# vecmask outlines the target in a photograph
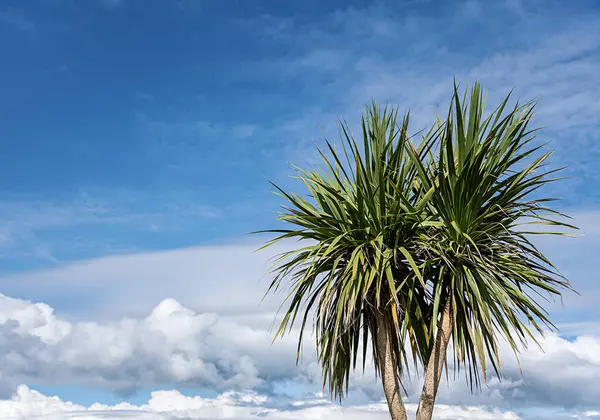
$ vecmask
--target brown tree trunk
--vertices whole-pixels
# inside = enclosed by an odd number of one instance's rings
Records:
[[[453,320],[451,300],[448,298],[442,314],[438,323],[437,332],[432,352],[427,365],[425,373],[424,383],[416,415],[416,420],[432,420],[434,405],[438,389],[446,359],[446,353],[453,327]]]
[[[389,410],[392,420],[407,420],[407,415],[403,404],[395,360],[392,350],[392,327],[386,319],[385,314],[377,313],[376,320],[376,349],[378,354],[380,369],[384,391],[387,401]]]

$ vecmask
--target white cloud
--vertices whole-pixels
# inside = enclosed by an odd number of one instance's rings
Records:
[[[295,334],[271,345],[272,332],[263,327],[251,327],[241,318],[234,321],[213,313],[197,313],[185,308],[173,299],[163,300],[148,316],[101,323],[67,321],[56,316],[49,305],[0,296],[0,391],[7,397],[19,384],[60,385],[102,387],[126,392],[141,387],[154,387],[172,383],[218,390],[262,390],[271,394],[295,398],[319,391],[319,369],[312,354],[307,353],[299,366],[295,366]],[[550,333],[540,341],[544,351],[532,346],[521,355],[522,375],[509,349],[505,346],[501,347],[504,377],[502,382],[492,378],[480,392],[472,395],[460,377],[449,385],[441,384],[439,404],[497,407],[506,410],[528,407],[557,408],[564,407],[570,411],[599,409],[600,389],[595,385],[600,372],[600,336],[580,336],[571,342]],[[360,372],[353,375],[350,401],[376,401],[381,398],[381,387],[370,368],[364,376]],[[407,385],[410,403],[416,400],[420,387],[419,379],[413,379]]]
[[[10,295],[48,303],[41,304],[3,296],[0,300],[0,363],[5,394],[21,383],[95,385],[124,389],[140,386],[159,386],[165,383],[199,384],[222,390],[247,387],[266,388],[291,395],[318,390],[320,372],[309,350],[299,368],[294,365],[295,349],[294,336],[271,345],[273,331],[269,330],[282,295],[271,297],[259,304],[269,281],[264,275],[268,267],[267,252],[255,253],[256,242],[143,254],[118,256],[77,263],[55,269],[2,277],[3,290]],[[597,295],[595,254],[599,246],[596,212],[574,215],[586,236],[575,239],[548,239],[541,245],[571,279],[583,297],[567,294],[564,309],[552,307],[552,315],[567,336],[578,336],[573,342],[551,335],[542,341],[545,353],[532,346],[522,357],[524,377],[520,373],[511,353],[504,348],[504,382],[492,380],[481,392],[472,396],[461,379],[440,391],[440,403],[499,406],[505,409],[530,403],[539,405],[596,408],[600,393],[593,380],[600,375],[600,363],[595,355],[600,353],[597,331],[599,313],[593,297]],[[353,381],[353,398],[362,401],[377,399],[381,395],[380,385],[369,370],[366,376],[357,374]],[[419,380],[409,383],[409,396],[414,399],[419,390]],[[549,368],[557,365],[565,367],[558,370]],[[52,307],[60,308],[56,315]]]
[[[48,397],[30,389],[25,386],[20,386],[10,400],[0,401],[0,418],[19,420],[27,420],[36,418],[53,419],[73,418],[84,420],[91,420],[111,418],[123,418],[139,420],[214,419],[248,420],[253,419],[276,420],[312,420],[325,419],[332,420],[385,419],[389,418],[385,404],[381,403],[346,407],[342,408],[325,400],[295,401],[290,408],[269,408],[266,404],[268,397],[252,393],[224,393],[215,398],[188,397],[175,390],[167,391],[154,391],[147,403],[139,406],[123,403],[112,406],[97,404],[87,407],[63,401],[56,397]],[[438,405],[433,418],[440,420],[464,420],[468,419],[489,420],[518,420],[518,416],[511,412],[503,412],[496,410],[488,410],[482,407],[462,407]],[[407,407],[410,414],[414,413],[416,405],[412,404]]]
[[[290,379],[302,373],[294,367],[295,347],[292,341],[281,341],[271,345],[271,333],[223,319],[212,313],[197,314],[183,307],[173,299],[165,299],[147,316],[141,319],[127,319],[101,324],[90,322],[71,323],[57,318],[49,305],[14,299],[0,295],[0,374],[5,392],[19,383],[72,384],[86,386],[99,386],[126,391],[140,387],[172,383],[209,387],[220,390],[257,388],[282,379]]]
[[[178,250],[114,256],[74,263],[57,268],[1,277],[4,292],[14,296],[18,296],[33,300],[42,300],[54,305],[69,299],[71,304],[61,305],[61,309],[70,315],[80,318],[94,316],[104,318],[118,319],[123,316],[143,316],[166,297],[172,297],[186,306],[202,312],[218,312],[225,315],[270,314],[267,323],[271,321],[279,303],[275,297],[261,301],[268,284],[268,278],[264,278],[270,265],[267,260],[270,254],[264,252],[256,253],[259,243],[253,242],[227,245],[190,248]],[[77,301],[85,301],[85,305],[76,305]],[[272,252],[282,249],[275,247]]]

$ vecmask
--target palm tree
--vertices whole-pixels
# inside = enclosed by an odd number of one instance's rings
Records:
[[[472,89],[470,104],[461,103],[456,87],[447,120],[436,122],[415,147],[408,134],[409,114],[398,123],[397,110],[369,106],[362,120],[362,141],[355,140],[346,122],[340,121],[341,152],[327,141],[328,156],[320,150],[325,167],[308,171],[296,167],[298,177],[308,190],[308,198],[274,187],[287,202],[279,218],[292,226],[288,229],[262,231],[278,234],[264,246],[290,239],[305,241],[305,245],[277,256],[273,269],[274,277],[268,293],[289,284],[288,307],[275,337],[291,329],[298,315],[302,315],[298,357],[307,320],[313,313],[318,357],[323,369],[323,385],[328,387],[331,395],[341,400],[349,388],[349,375],[361,358],[364,371],[370,347],[376,372],[380,375],[392,419],[407,419],[402,397],[402,379],[409,368],[409,355],[415,364],[425,366],[425,380],[416,418],[430,420],[451,337],[457,366],[463,366],[472,385],[478,386],[480,367],[485,379],[487,358],[499,376],[498,337],[504,337],[515,351],[532,334],[523,319],[529,320],[537,331],[552,324],[528,291],[544,291],[554,294],[569,284],[527,238],[528,232],[518,226],[522,223],[543,223],[555,227],[568,225],[547,216],[560,214],[543,206],[551,199],[530,197],[533,192],[548,182],[551,171],[537,173],[549,155],[532,158],[539,147],[534,147],[527,127],[534,105],[517,106],[503,117],[508,98],[487,118],[482,120],[483,106],[479,84]]]
[[[417,412],[417,420],[432,419],[433,408],[449,343],[452,338],[454,362],[457,369],[464,365],[467,379],[474,387],[480,386],[480,371],[485,381],[488,360],[496,375],[500,376],[500,362],[498,354],[498,338],[505,340],[515,354],[531,340],[536,342],[532,329],[543,335],[544,328],[554,328],[547,313],[533,295],[558,296],[564,288],[572,290],[569,283],[530,240],[532,234],[566,234],[564,228],[576,228],[562,221],[565,215],[547,206],[557,199],[538,194],[541,187],[558,179],[550,177],[561,169],[546,169],[546,162],[552,152],[541,152],[543,145],[533,144],[536,131],[528,128],[535,106],[534,102],[517,105],[504,115],[510,95],[487,118],[483,118],[484,105],[480,85],[475,83],[468,102],[466,92],[462,102],[456,86],[447,119],[436,124],[436,158],[425,162],[413,159],[419,166],[420,179],[425,188],[434,188],[429,204],[435,220],[421,239],[419,247],[424,256],[420,268],[434,268],[439,272],[428,279],[432,298],[430,334],[436,331],[425,373],[424,385]],[[545,225],[547,230],[531,229],[532,225]]]
[[[410,157],[411,153],[424,160],[428,145],[425,140],[417,149],[413,149],[408,136],[409,115],[398,124],[397,111],[379,108],[373,103],[362,120],[362,150],[344,121],[339,124],[342,146],[341,152],[327,142],[330,158],[320,152],[326,169],[307,171],[297,168],[298,176],[309,191],[308,200],[275,186],[278,192],[289,203],[279,218],[294,226],[290,229],[267,231],[279,235],[265,246],[291,238],[305,241],[307,245],[278,256],[274,266],[275,276],[269,290],[276,290],[288,279],[291,283],[291,291],[286,299],[289,305],[276,336],[283,334],[294,322],[298,314],[303,311],[301,327],[302,332],[309,316],[314,311],[318,358],[323,368],[324,386],[329,385],[330,394],[341,399],[347,390],[349,374],[361,356],[364,370],[369,346],[372,351],[376,372],[380,373],[390,412],[394,419],[407,419],[402,400],[400,379],[406,365],[401,337],[404,332],[410,334],[416,352],[427,350],[425,332],[402,322],[405,300],[410,300],[416,312],[422,309],[417,295],[404,296],[402,283],[417,266],[411,253],[417,240],[428,195],[423,194],[416,165]],[[300,353],[302,333],[297,347]]]

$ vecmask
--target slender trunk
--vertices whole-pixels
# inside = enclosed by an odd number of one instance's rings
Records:
[[[392,420],[407,420],[407,415],[403,404],[395,360],[392,351],[392,332],[390,323],[386,321],[385,314],[377,313],[376,318],[376,349],[378,354],[380,369],[384,391],[387,401],[389,410]]]
[[[438,323],[437,332],[433,348],[426,368],[423,388],[416,415],[416,420],[432,420],[434,405],[446,358],[446,353],[453,327],[452,307],[450,298],[448,298],[442,314]]]

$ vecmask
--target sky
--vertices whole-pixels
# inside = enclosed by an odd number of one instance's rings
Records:
[[[287,1],[203,0],[0,0],[0,373],[0,419],[235,419],[387,419],[381,386],[370,370],[353,374],[349,396],[340,408],[321,393],[320,371],[309,343],[298,366],[295,362],[297,331],[273,343],[273,323],[282,295],[262,299],[268,285],[269,252],[254,252],[265,238],[248,235],[250,231],[275,227],[279,199],[271,193],[270,180],[301,193],[288,163],[309,166],[319,161],[315,146],[336,138],[335,119],[344,118],[356,128],[364,105],[373,100],[411,111],[414,133],[427,126],[448,106],[454,78],[464,87],[479,79],[486,91],[490,109],[513,88],[516,100],[540,99],[535,124],[543,128],[538,137],[555,151],[550,164],[564,167],[567,179],[548,188],[547,194],[563,198],[557,206],[572,216],[582,232],[578,238],[543,238],[537,242],[578,290],[547,306],[559,330],[539,338],[544,351],[532,344],[519,356],[523,374],[508,348],[501,347],[504,379],[491,378],[481,391],[472,394],[461,377],[441,385],[435,419],[600,419],[600,285],[598,281],[600,242],[600,142],[600,3],[596,0],[511,0]],[[407,382],[409,412],[414,412],[420,386],[418,376]]]

